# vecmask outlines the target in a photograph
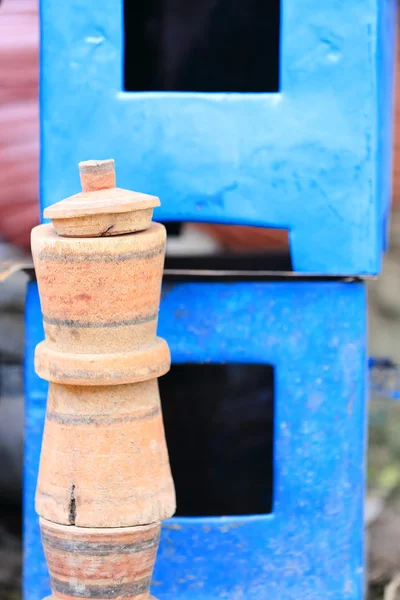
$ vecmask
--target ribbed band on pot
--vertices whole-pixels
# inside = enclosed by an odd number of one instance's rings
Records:
[[[160,377],[169,371],[171,361],[169,348],[165,340],[156,337],[153,344],[139,349],[135,353],[113,354],[71,354],[55,350],[45,341],[40,343],[35,349],[35,370],[39,377],[51,382],[75,385],[115,385],[139,382]]]

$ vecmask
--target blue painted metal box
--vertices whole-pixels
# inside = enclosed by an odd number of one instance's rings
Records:
[[[76,165],[81,159],[114,157],[117,162],[119,186],[160,195],[163,207],[155,213],[158,220],[205,221],[254,225],[289,229],[294,271],[342,275],[374,274],[379,271],[390,198],[392,89],[396,0],[300,0],[281,0],[280,35],[280,91],[276,93],[234,93],[125,92],[123,80],[123,0],[72,0],[60,4],[59,0],[41,0],[41,54],[42,162],[41,199],[43,208],[79,190]]]
[[[154,577],[153,592],[160,600],[212,600],[216,599],[278,600],[362,600],[363,578],[363,503],[364,487],[366,336],[365,287],[363,283],[313,282],[213,283],[185,283],[170,285],[165,289],[161,305],[159,332],[170,344],[173,362],[224,362],[272,364],[275,369],[274,489],[272,514],[216,518],[181,518],[165,523]],[[26,374],[27,405],[26,414],[25,515],[25,600],[42,600],[49,592],[48,577],[40,542],[38,520],[34,510],[34,497],[45,408],[47,385],[33,373],[33,348],[43,337],[36,285],[30,284],[26,319],[27,331]]]

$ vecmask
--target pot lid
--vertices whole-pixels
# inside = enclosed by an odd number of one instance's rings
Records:
[[[159,197],[123,189],[116,187],[115,165],[113,159],[107,160],[92,160],[79,163],[80,179],[83,191],[48,207],[44,211],[44,217],[52,220],[57,233],[73,237],[90,237],[104,235],[114,235],[146,229],[150,224],[153,209],[160,205]],[[143,219],[144,213],[134,215],[140,211],[145,211],[149,218]]]

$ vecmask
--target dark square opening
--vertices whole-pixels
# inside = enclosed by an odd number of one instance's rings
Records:
[[[185,364],[173,365],[169,374],[159,380],[165,427],[170,459],[177,495],[177,516],[221,516],[271,513],[273,503],[273,451],[274,429],[274,369],[271,365],[237,364]]]
[[[124,0],[124,90],[129,91],[183,91],[206,92],[278,92],[280,83],[280,0]]]

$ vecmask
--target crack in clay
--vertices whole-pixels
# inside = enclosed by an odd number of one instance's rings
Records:
[[[104,230],[100,235],[100,237],[106,235],[114,226],[113,224],[111,225]]]
[[[75,485],[73,484],[71,488],[69,507],[69,514],[68,516],[70,525],[75,525],[76,517],[76,506],[75,489]]]

